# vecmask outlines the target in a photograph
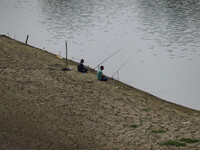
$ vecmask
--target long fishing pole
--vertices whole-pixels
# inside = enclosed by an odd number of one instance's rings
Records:
[[[114,75],[119,72],[120,69],[128,63],[128,61],[133,57],[129,57],[118,69],[112,76],[111,78],[113,78]]]
[[[103,61],[94,68],[94,70],[99,66],[109,59],[111,57],[120,51],[120,48],[119,50],[115,52],[108,57]]]

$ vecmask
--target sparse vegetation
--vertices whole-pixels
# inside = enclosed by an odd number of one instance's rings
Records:
[[[187,144],[176,141],[169,140],[169,141],[161,143],[160,145],[163,146],[177,146],[175,147],[187,146],[185,145]]]
[[[193,138],[199,140],[200,133],[198,119],[200,113],[196,111],[178,105],[170,104],[165,106],[166,102],[156,97],[149,96],[149,94],[124,84],[118,85],[119,81],[113,80],[109,80],[109,82],[101,82],[96,79],[96,69],[92,72],[89,70],[87,74],[81,74],[77,72],[77,63],[68,62],[72,69],[71,71],[63,71],[63,67],[67,67],[65,59],[60,60],[55,55],[15,41],[0,37],[0,50],[1,60],[0,77],[1,81],[0,88],[2,100],[0,102],[0,121],[2,125],[0,125],[0,138],[1,148],[20,149],[33,148],[46,149],[61,149],[65,147],[69,149],[142,149],[151,149],[194,149],[200,147],[200,142],[190,144],[179,140],[182,138]],[[176,147],[177,145],[169,143],[165,143],[166,147],[160,145],[169,140],[174,140],[188,145],[184,147]],[[191,124],[182,125],[182,122],[190,120]],[[151,133],[153,129],[157,133]],[[166,131],[164,134],[161,129]],[[31,140],[36,138],[39,140]]]
[[[196,139],[194,139],[186,138],[182,138],[178,141],[180,141],[188,143],[195,143],[200,141]]]
[[[136,128],[139,126],[137,124],[133,124],[129,127]]]
[[[155,133],[163,133],[167,131],[163,130],[153,130],[150,132]]]
[[[145,109],[142,110],[144,111],[151,111],[151,109],[147,108]]]

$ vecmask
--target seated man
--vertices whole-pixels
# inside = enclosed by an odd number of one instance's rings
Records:
[[[102,70],[104,70],[104,66],[101,66],[99,70],[97,72],[97,79],[101,81],[107,81],[109,79],[103,74]]]
[[[78,65],[78,72],[86,73],[88,70],[88,69],[84,67],[83,62],[84,64],[84,59],[81,59],[81,61]]]

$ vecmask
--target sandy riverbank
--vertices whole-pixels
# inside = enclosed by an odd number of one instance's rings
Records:
[[[186,146],[179,147],[171,146],[161,146],[160,144],[169,140],[173,140],[178,141],[182,138],[200,139],[200,112],[170,103],[157,98],[146,93],[114,80],[106,82],[101,82],[96,80],[96,75],[93,71],[86,74],[81,74],[76,71],[76,63],[70,62],[73,71],[66,72],[61,70],[65,65],[65,60],[58,59],[55,55],[13,40],[4,36],[0,36],[0,134],[0,149],[5,150],[39,150],[50,149],[54,150],[89,149],[100,150],[107,149],[111,150],[116,149],[122,150],[127,149],[137,149],[141,150],[150,149],[188,149],[192,150],[200,149],[200,142],[192,143],[186,143]]]

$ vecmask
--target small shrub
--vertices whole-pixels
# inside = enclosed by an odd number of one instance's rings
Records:
[[[184,143],[179,142],[170,140],[169,141],[162,143],[161,142],[161,146],[176,146],[177,147],[186,146],[186,144]]]
[[[200,141],[196,139],[185,138],[181,138],[180,141],[188,143],[195,143]]]

